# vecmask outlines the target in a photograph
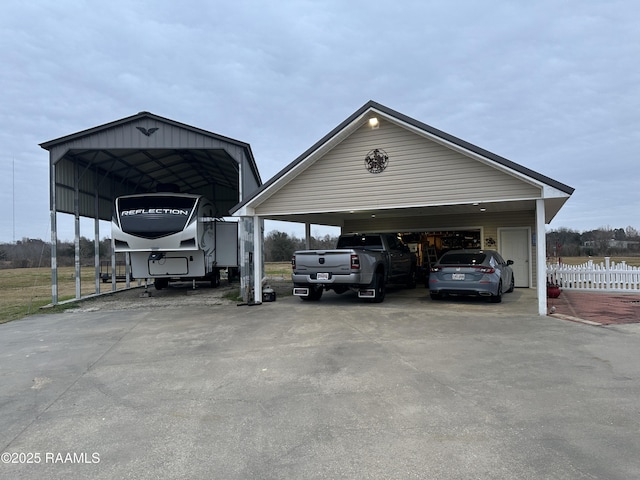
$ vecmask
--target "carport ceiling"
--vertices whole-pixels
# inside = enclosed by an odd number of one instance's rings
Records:
[[[376,209],[355,211],[347,210],[332,212],[321,212],[286,215],[266,215],[265,219],[333,226],[343,226],[346,220],[368,220],[401,217],[426,217],[450,215],[459,215],[485,213],[499,213],[515,211],[535,210],[535,200],[524,200],[508,202],[487,202],[476,205],[472,204],[425,206],[406,208]]]
[[[109,150],[71,150],[65,157],[86,168],[96,168],[112,175],[117,183],[129,185],[133,193],[153,191],[158,184],[167,183],[176,184],[181,192],[196,193],[213,185],[223,186],[232,189],[238,189],[238,164],[224,149],[206,149],[202,150],[186,149],[111,149]]]

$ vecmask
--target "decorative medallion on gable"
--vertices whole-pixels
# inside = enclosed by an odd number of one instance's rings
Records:
[[[366,169],[371,173],[375,174],[383,172],[387,168],[389,160],[388,154],[382,149],[377,148],[370,151],[366,156],[364,161]]]

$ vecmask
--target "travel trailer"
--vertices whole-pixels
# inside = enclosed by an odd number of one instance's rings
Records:
[[[214,204],[201,195],[173,193],[149,193],[118,197],[115,201],[115,208],[112,224],[112,235],[115,253],[127,253],[130,257],[132,276],[137,279],[153,279],[155,288],[159,290],[167,286],[170,280],[209,280],[214,287],[220,284],[220,271],[226,268],[235,270],[238,266],[238,224],[234,222],[225,222],[215,216],[216,212]]]

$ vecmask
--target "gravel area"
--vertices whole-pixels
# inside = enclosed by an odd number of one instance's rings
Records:
[[[78,303],[76,308],[70,308],[68,312],[87,312],[111,310],[129,310],[163,308],[179,308],[187,306],[201,306],[234,305],[238,304],[240,295],[240,283],[227,284],[225,280],[219,288],[211,288],[208,283],[197,283],[194,290],[192,282],[176,282],[161,290],[156,290],[151,283],[145,293],[144,286],[110,292],[84,299]],[[292,283],[282,278],[268,279],[266,284],[272,287],[276,292],[277,298],[291,295]]]

